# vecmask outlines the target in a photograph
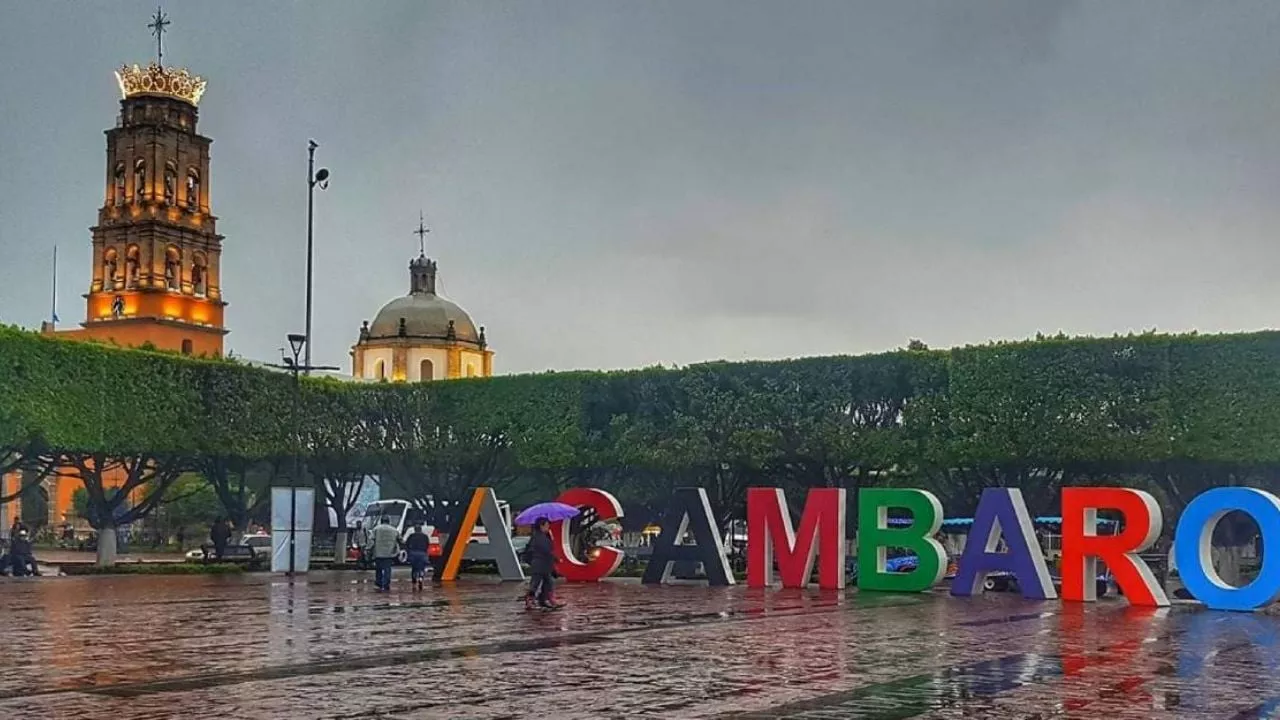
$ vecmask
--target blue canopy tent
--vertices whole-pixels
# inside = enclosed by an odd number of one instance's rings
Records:
[[[945,518],[941,524],[943,531],[964,532],[973,524],[973,518]],[[1061,525],[1062,517],[1041,516],[1034,518],[1033,522],[1036,526],[1049,525]],[[906,527],[911,525],[913,521],[909,518],[891,517],[888,521],[889,527]],[[1097,519],[1098,528],[1105,528],[1113,531],[1118,525],[1118,521],[1107,519]]]

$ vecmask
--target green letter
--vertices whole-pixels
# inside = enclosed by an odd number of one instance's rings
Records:
[[[940,527],[943,513],[939,500],[931,492],[915,489],[876,489],[861,489],[859,494],[858,571],[857,585],[862,590],[898,592],[918,592],[927,590],[942,579],[946,566],[946,555],[942,547],[933,537]],[[916,568],[907,572],[886,572],[888,547],[909,549],[919,559]],[[909,526],[890,528],[888,514],[890,507],[910,511],[912,520]]]

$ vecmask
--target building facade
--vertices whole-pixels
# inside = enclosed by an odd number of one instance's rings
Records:
[[[351,352],[353,377],[367,381],[418,382],[473,377],[490,377],[494,352],[489,348],[484,328],[477,326],[462,308],[437,294],[437,262],[421,254],[409,264],[410,290],[407,295],[394,299],[381,308],[372,322],[365,321]]]
[[[210,205],[210,139],[197,133],[198,105],[207,83],[184,69],[166,67],[155,61],[146,67],[124,66],[115,73],[123,97],[115,126],[106,131],[106,166],[103,201],[91,233],[93,265],[86,300],[86,316],[78,329],[59,329],[49,322],[42,324],[42,333],[66,339],[101,342],[130,347],[149,347],[191,355],[222,356],[225,332],[220,266],[222,243]],[[47,523],[53,527],[74,519],[72,495],[83,483],[69,472],[59,472],[35,487],[47,503]],[[0,503],[0,536],[19,515],[21,502]],[[24,486],[20,472],[0,477],[0,498]],[[107,483],[118,480],[108,474]]]
[[[184,70],[153,63],[147,67],[125,66],[115,73],[123,96],[116,125],[106,131],[107,156],[104,195],[96,225],[92,227],[93,266],[86,301],[86,318],[79,329],[59,330],[47,322],[42,331],[71,339],[100,341],[130,347],[148,346],[193,355],[221,356],[226,332],[220,270],[221,240],[210,206],[210,139],[197,133],[198,106],[206,82]]]

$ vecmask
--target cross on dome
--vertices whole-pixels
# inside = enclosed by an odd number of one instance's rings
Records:
[[[422,211],[420,211],[420,220],[418,228],[412,233],[418,235],[420,243],[420,256],[425,256],[425,235],[429,233],[430,229],[425,226],[424,217]]]

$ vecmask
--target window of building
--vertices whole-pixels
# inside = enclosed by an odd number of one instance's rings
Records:
[[[173,246],[169,246],[166,250],[165,271],[166,287],[170,290],[181,290],[180,257],[178,249]]]
[[[109,248],[104,252],[103,259],[103,271],[102,280],[104,290],[110,291],[115,289],[118,263],[118,256],[115,248]]]
[[[126,175],[124,163],[118,163],[115,167],[113,174],[113,196],[111,200],[113,204],[118,206],[124,204],[126,200]]]
[[[142,202],[146,194],[146,161],[140,159],[135,162],[134,171],[134,194],[135,202]]]
[[[380,359],[375,361],[374,368],[374,378],[380,381],[386,380],[385,367],[384,360]]]
[[[189,339],[183,339],[181,345],[181,351],[183,355],[191,355],[193,351],[193,342]]]
[[[186,185],[186,205],[188,209],[193,211],[198,210],[200,203],[200,196],[201,186],[199,173],[195,168],[188,169]]]
[[[135,288],[138,282],[140,270],[140,253],[138,245],[129,245],[126,250],[126,275],[125,282],[126,288]]]
[[[171,206],[175,203],[176,195],[176,169],[171,163],[167,163],[164,172],[164,196],[165,204]]]
[[[206,261],[205,256],[201,253],[196,253],[193,259],[191,274],[192,290],[195,295],[202,297],[206,295],[207,273]]]
[[[434,379],[434,365],[430,359],[423,359],[420,364],[420,381],[429,381]]]

